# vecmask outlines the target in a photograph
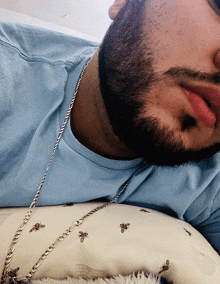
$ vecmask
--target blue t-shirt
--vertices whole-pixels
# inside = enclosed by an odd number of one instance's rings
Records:
[[[5,22],[0,22],[0,207],[26,206],[30,205],[46,170],[59,132],[73,95],[80,74],[88,59],[92,57],[97,49],[99,44],[59,33],[35,27]],[[58,205],[71,202],[76,203],[99,199],[110,200],[119,193],[127,180],[131,177],[131,181],[125,192],[120,196],[117,202],[151,208],[160,211],[188,222],[203,234],[220,255],[220,153],[195,165],[185,165],[177,167],[159,167],[149,164],[143,166],[142,159],[123,161],[107,159],[89,150],[76,140],[72,132],[69,120],[56,151],[36,206]]]

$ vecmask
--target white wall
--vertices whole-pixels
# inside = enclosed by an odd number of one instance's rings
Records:
[[[0,10],[0,20],[13,20],[13,18],[19,20],[23,14],[23,19],[30,21],[33,17],[35,22],[38,18],[38,20],[42,20],[41,23],[44,21],[70,29],[93,36],[99,38],[103,38],[107,29],[111,23],[111,21],[108,15],[108,9],[115,0],[0,0],[0,8],[5,8]],[[13,13],[13,11],[18,13]]]

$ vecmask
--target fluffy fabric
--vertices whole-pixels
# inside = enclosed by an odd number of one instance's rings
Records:
[[[139,273],[134,273],[130,275],[126,276],[122,276],[120,275],[116,277],[108,279],[109,278],[99,278],[95,280],[86,280],[81,278],[81,279],[68,278],[65,280],[44,279],[40,280],[35,280],[29,283],[32,284],[62,284],[173,284],[173,283],[162,277],[153,275],[154,274],[148,274],[145,272],[137,272]]]

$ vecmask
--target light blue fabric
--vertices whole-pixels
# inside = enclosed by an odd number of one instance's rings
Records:
[[[0,207],[29,206],[39,186],[47,167],[58,134],[72,98],[78,78],[88,59],[92,57],[99,44],[66,35],[30,26],[1,22],[0,27],[0,190]],[[158,167],[151,165],[142,165],[142,158],[130,161],[117,161],[104,158],[94,153],[79,143],[72,134],[69,121],[54,157],[37,204],[39,206],[55,205],[74,202],[83,202],[103,198],[109,201],[121,190],[125,182],[131,177],[131,181],[127,189],[120,197],[117,202],[152,208],[187,221],[199,230],[220,254],[220,174],[220,153],[195,165],[188,165],[177,167]]]

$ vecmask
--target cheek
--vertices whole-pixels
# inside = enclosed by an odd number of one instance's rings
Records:
[[[146,25],[144,26],[149,45],[154,54],[155,65],[163,70],[167,69],[168,66],[187,66],[195,67],[201,64],[200,68],[204,67],[204,60],[207,56],[207,52],[210,52],[212,43],[216,41],[216,35],[213,35],[213,15],[209,12],[212,12],[207,1],[195,0],[171,0],[167,1],[160,1],[161,5],[156,1],[157,5],[153,4],[149,5],[148,12],[146,16]],[[201,57],[203,57],[203,63],[201,63]]]

